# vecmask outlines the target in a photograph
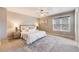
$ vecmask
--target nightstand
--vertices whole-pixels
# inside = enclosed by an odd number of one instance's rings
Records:
[[[21,33],[17,31],[18,32],[14,32],[13,37],[15,39],[20,39],[21,35]]]

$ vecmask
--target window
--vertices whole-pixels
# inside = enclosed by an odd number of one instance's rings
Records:
[[[70,32],[70,21],[71,17],[69,16],[64,16],[62,17],[58,17],[54,18],[53,23],[53,30],[56,31],[61,31]]]

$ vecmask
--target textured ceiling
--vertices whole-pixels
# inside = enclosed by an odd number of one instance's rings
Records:
[[[48,11],[48,15],[53,15],[59,13],[70,11],[75,9],[75,7],[7,7],[7,10],[10,11],[23,14],[26,15],[27,15],[39,18],[40,16],[40,10],[42,9],[46,11],[47,13]]]

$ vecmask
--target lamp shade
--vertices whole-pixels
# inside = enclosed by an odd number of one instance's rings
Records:
[[[37,28],[39,26],[37,22],[34,23],[34,24]]]

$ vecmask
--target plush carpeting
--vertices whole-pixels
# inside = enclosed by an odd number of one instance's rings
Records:
[[[36,41],[31,44],[27,45],[24,46],[26,47],[15,49],[17,50],[10,50],[8,51],[21,52],[79,52],[79,48],[77,47],[77,43],[76,42],[69,39],[64,38],[55,36],[48,35],[50,36],[47,36]]]
[[[0,46],[0,52],[4,51],[2,52],[7,51],[14,50],[19,48],[23,48],[24,44],[24,40],[20,39],[13,40],[12,38],[12,40],[4,39],[5,40],[1,40],[0,43],[1,43]]]

